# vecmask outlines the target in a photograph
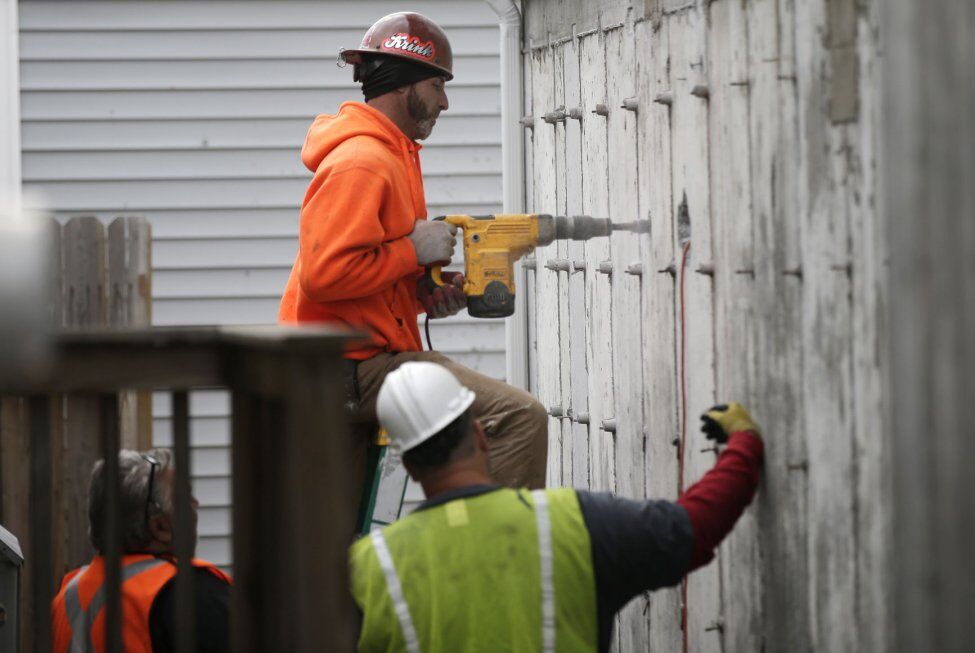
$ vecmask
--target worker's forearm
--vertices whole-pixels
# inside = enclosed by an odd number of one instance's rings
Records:
[[[693,546],[689,571],[704,565],[714,557],[714,550],[731,530],[737,520],[751,501],[757,488],[763,454],[763,444],[760,438],[746,432],[739,432],[731,435],[727,446],[719,457],[715,466],[699,481],[683,493],[676,502],[688,512],[693,532]]]

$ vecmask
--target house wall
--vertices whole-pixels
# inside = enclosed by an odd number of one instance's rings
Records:
[[[717,453],[698,431],[698,416],[714,403],[736,400],[747,405],[764,430],[766,457],[760,493],[710,566],[691,575],[687,586],[636,598],[619,618],[618,650],[758,651],[880,651],[889,647],[887,548],[889,516],[887,420],[880,404],[886,363],[886,224],[877,209],[878,68],[881,49],[876,2],[847,0],[661,0],[635,4],[530,0],[525,10],[525,93],[528,205],[533,212],[609,216],[615,221],[650,220],[650,235],[620,234],[586,243],[557,243],[538,250],[528,274],[531,384],[543,403],[551,407],[549,484],[614,491],[624,496],[673,498],[714,464]],[[687,628],[681,628],[681,602],[687,606]]]
[[[18,127],[20,118],[19,103],[19,75],[16,60],[18,49],[18,8],[16,0],[4,0],[0,5],[0,50],[3,54],[3,63],[0,67],[0,202],[6,203],[19,201],[21,180],[20,175],[20,140]]]
[[[152,223],[153,325],[273,324],[281,294],[297,250],[298,209],[311,175],[298,158],[306,131],[315,114],[334,112],[344,99],[362,99],[349,70],[336,67],[338,48],[356,46],[373,20],[404,7],[390,0],[332,1],[41,1],[20,2],[20,70],[23,187],[42,196],[59,216],[95,215],[107,221],[120,214],[145,215]],[[447,86],[451,105],[422,152],[429,213],[489,213],[501,209],[501,182],[498,33],[495,13],[478,0],[424,0],[409,6],[441,23],[453,42],[456,78]],[[191,394],[194,490],[201,503],[199,555],[230,566],[230,516],[229,397],[218,389]],[[465,314],[430,324],[433,346],[479,371],[502,379],[505,373],[504,328],[502,321],[474,320]],[[169,396],[159,394],[154,401],[155,443],[164,446],[171,441]]]

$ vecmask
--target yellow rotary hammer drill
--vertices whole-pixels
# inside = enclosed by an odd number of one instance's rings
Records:
[[[556,216],[540,214],[497,214],[480,216],[462,215],[450,215],[434,218],[456,226],[464,231],[465,280],[463,291],[467,297],[467,306],[470,316],[488,318],[511,316],[514,311],[515,289],[513,263],[538,246],[544,246],[560,239],[583,241],[598,237],[608,236],[614,231],[645,233],[649,231],[649,222],[614,223],[609,219],[586,216]],[[440,266],[432,266],[428,271],[428,280],[437,286],[444,286]]]

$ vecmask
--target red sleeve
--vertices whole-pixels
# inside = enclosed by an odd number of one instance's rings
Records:
[[[703,478],[684,492],[676,501],[687,511],[693,531],[693,548],[688,572],[706,564],[714,557],[714,550],[731,530],[737,520],[751,501],[757,489],[763,455],[763,441],[749,432],[736,432],[731,435],[727,446],[720,455],[716,464]]]
[[[398,280],[418,271],[415,248],[406,236],[389,241],[378,216],[390,188],[382,176],[361,167],[351,167],[318,175],[309,188],[308,196],[301,212],[299,235],[300,281],[302,292],[311,299],[319,302],[345,300],[372,295],[394,284]]]

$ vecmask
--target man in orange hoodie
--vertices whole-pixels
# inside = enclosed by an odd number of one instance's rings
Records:
[[[423,282],[425,266],[449,262],[455,247],[456,227],[428,219],[417,142],[429,136],[440,113],[449,107],[444,85],[452,78],[452,52],[445,34],[437,25],[420,14],[400,12],[378,20],[365,35],[359,49],[341,51],[342,59],[354,66],[354,81],[361,82],[365,101],[342,103],[337,115],[320,115],[309,129],[301,159],[315,175],[304,197],[300,217],[299,250],[282,299],[278,320],[285,322],[320,322],[342,324],[368,333],[368,340],[354,344],[345,354],[354,366],[352,376],[360,404],[360,415],[374,422],[376,398],[386,375],[407,361],[424,360],[442,364],[477,395],[472,410],[488,435],[490,470],[495,481],[511,487],[544,487],[547,449],[547,413],[530,394],[459,365],[438,352],[423,350],[416,317],[423,312],[433,319],[453,315],[465,307],[462,273],[443,273],[448,286],[433,290]],[[364,476],[366,441],[358,437],[353,444],[353,467],[359,481]]]

